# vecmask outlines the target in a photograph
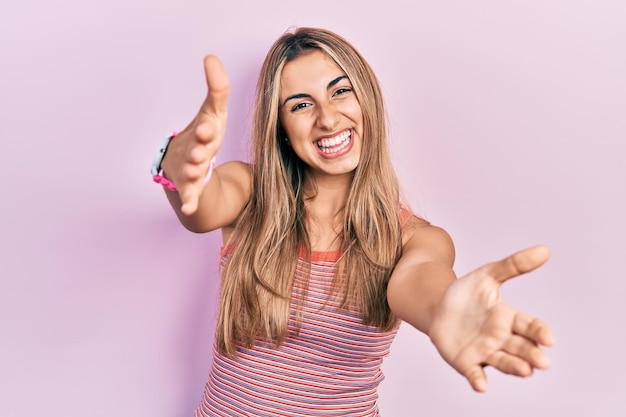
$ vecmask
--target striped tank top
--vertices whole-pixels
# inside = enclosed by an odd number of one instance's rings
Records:
[[[202,400],[195,413],[195,417],[228,417],[232,416],[261,417],[296,417],[329,416],[379,417],[377,387],[384,378],[381,369],[383,357],[387,356],[397,330],[382,332],[375,327],[362,325],[362,316],[357,312],[337,308],[336,302],[328,297],[336,270],[335,265],[340,252],[313,252],[308,290],[302,313],[300,332],[296,334],[291,332],[279,349],[259,339],[250,350],[239,346],[236,357],[220,355],[214,347],[212,365]],[[297,265],[294,288],[307,272],[304,259],[300,258]],[[295,305],[292,305],[288,329],[295,329],[296,318]],[[221,258],[222,267],[225,262],[224,252]]]

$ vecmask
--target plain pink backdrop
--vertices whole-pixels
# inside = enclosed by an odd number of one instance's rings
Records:
[[[4,0],[0,6],[0,163],[2,190],[0,289],[0,415],[9,417],[43,415],[65,417],[192,416],[208,376],[215,307],[219,234],[193,235],[179,225],[158,186],[150,181],[149,166],[161,138],[184,126],[197,110],[205,93],[201,59],[207,52],[220,55],[231,77],[230,123],[219,161],[246,157],[253,85],[263,56],[275,38],[291,25],[327,27],[350,39],[375,68],[385,92],[391,124],[393,156],[406,195],[416,211],[451,232],[458,248],[458,275],[531,244],[546,243],[554,250],[551,262],[537,272],[503,286],[506,301],[548,321],[556,332],[557,344],[550,351],[554,367],[525,380],[490,373],[490,390],[481,396],[440,359],[424,335],[403,326],[385,362],[380,404],[385,417],[440,416],[587,416],[616,417],[626,415],[624,400],[626,289],[624,278],[626,111],[626,3],[621,0],[495,1],[432,0],[371,2],[324,0],[314,2],[162,0],[60,0],[55,2]]]

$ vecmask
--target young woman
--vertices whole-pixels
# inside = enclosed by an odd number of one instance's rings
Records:
[[[197,416],[377,416],[377,386],[383,378],[380,367],[402,320],[428,335],[444,359],[478,391],[486,390],[485,365],[510,374],[527,377],[536,368],[548,368],[548,358],[540,346],[552,344],[552,333],[546,324],[501,302],[497,287],[504,281],[542,265],[550,255],[547,248],[539,245],[483,267],[458,280],[453,272],[454,246],[447,232],[412,214],[400,201],[398,185],[387,150],[385,113],[380,88],[374,72],[353,46],[334,33],[322,29],[301,28],[280,37],[268,52],[258,81],[253,132],[254,156],[250,164],[233,160],[212,170],[212,161],[222,143],[226,125],[229,82],[220,61],[212,55],[205,58],[208,95],[197,116],[180,134],[168,141],[155,165],[156,180],[166,185],[166,195],[183,225],[193,232],[223,231],[221,295],[212,369]]]

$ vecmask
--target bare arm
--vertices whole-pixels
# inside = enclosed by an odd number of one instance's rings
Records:
[[[387,298],[391,309],[396,316],[424,333],[428,334],[433,315],[445,290],[456,278],[452,268],[455,256],[454,246],[450,237],[443,229],[433,226],[422,220],[412,217],[405,227],[404,233],[406,237],[403,246],[403,254],[396,266],[388,284]]]
[[[176,185],[177,191],[166,190],[167,197],[182,224],[191,231],[204,232],[231,226],[234,222],[249,199],[251,186],[250,172],[247,165],[242,162],[229,162],[215,168],[208,183],[204,184],[212,160],[223,142],[227,119],[227,101],[229,90],[229,79],[219,59],[214,56],[207,56],[204,61],[206,79],[208,90],[207,96],[198,113],[191,123],[170,142],[167,152],[162,162],[163,174]]]

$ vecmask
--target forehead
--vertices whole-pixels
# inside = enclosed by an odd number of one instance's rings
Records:
[[[336,64],[334,60],[321,51],[315,50],[304,55],[302,55],[286,63],[283,69],[280,82],[281,97],[294,93],[306,92],[318,88],[322,88],[325,90],[329,82],[342,75],[346,75],[344,71]]]

